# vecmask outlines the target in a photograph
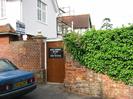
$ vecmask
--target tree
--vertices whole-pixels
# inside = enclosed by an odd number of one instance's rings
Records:
[[[102,24],[101,29],[105,29],[108,30],[112,29],[113,24],[109,23],[111,22],[111,19],[109,18],[104,18],[103,21],[103,26]]]

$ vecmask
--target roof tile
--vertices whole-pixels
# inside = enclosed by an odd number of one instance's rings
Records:
[[[84,28],[85,29],[93,27],[91,25],[90,15],[88,14],[84,14],[82,15],[69,16],[65,16],[59,17],[57,18],[62,21],[64,23],[70,26],[71,26],[71,25],[73,21],[73,25],[74,29],[79,29]]]

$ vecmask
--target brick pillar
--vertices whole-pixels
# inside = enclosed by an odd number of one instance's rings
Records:
[[[37,77],[39,80],[39,82],[44,83],[46,82],[46,74],[45,76],[46,73],[45,66],[46,68],[45,63],[46,59],[45,54],[46,52],[45,47],[46,41],[46,37],[44,37],[41,33],[40,31],[37,36],[33,37],[33,40],[35,40],[39,43],[41,48],[40,49],[40,71],[39,71],[36,73]]]

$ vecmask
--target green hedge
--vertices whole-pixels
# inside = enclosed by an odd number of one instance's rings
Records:
[[[73,57],[83,65],[84,65],[88,68],[107,75],[116,80],[119,80],[125,82],[125,84],[132,85],[133,85],[133,30],[132,26],[128,27],[124,27],[119,29],[107,30],[93,30],[87,31],[84,35],[80,35],[75,33],[70,33],[65,35],[64,40],[67,49],[73,56]]]

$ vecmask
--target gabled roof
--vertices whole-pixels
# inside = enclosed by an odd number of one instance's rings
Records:
[[[58,17],[58,21],[59,20],[64,23],[70,26],[72,25],[72,21],[73,23],[73,28],[76,29],[83,29],[92,28],[91,20],[90,15],[91,14],[83,14],[81,15],[67,16]]]
[[[5,33],[6,32],[11,33],[15,33],[16,32],[12,27],[10,24],[5,24],[7,25],[1,25],[0,28],[0,33]]]

